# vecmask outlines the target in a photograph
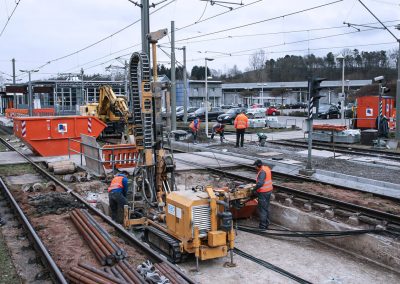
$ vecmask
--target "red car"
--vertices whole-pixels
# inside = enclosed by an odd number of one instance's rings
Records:
[[[273,106],[271,106],[267,108],[266,111],[266,115],[269,116],[273,116],[280,115],[280,110],[277,109]]]

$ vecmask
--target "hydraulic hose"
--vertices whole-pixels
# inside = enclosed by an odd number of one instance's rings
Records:
[[[369,233],[373,233],[380,234],[387,231],[377,229],[355,230],[333,231],[294,231],[276,230],[272,230],[279,233],[265,232],[255,227],[251,227],[240,225],[238,225],[237,228],[239,230],[255,234],[263,236],[290,237],[331,237],[342,236],[359,235]]]
[[[252,261],[264,267],[274,271],[291,279],[299,283],[306,284],[310,284],[312,283],[299,277],[287,271],[272,264],[261,259],[259,259],[255,257],[244,252],[237,248],[233,248],[233,252],[240,256]]]

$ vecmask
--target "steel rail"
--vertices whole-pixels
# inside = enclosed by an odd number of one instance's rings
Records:
[[[301,175],[284,173],[275,171],[272,168],[271,171],[274,178],[285,178],[290,179],[295,181],[298,180],[313,183],[317,183],[334,187],[340,189],[355,191],[363,193],[370,194],[374,196],[390,200],[398,202],[400,201],[400,199],[398,198],[377,193],[373,193],[359,189],[342,185],[339,185],[325,181],[316,180],[310,177]],[[182,150],[177,150],[178,152],[187,153],[212,159],[212,157],[205,155],[201,155],[200,152],[186,152]],[[254,167],[247,164],[235,163],[238,167],[246,168],[254,171]],[[233,163],[233,160],[224,159],[218,156],[218,160]],[[175,157],[175,159],[180,159]]]
[[[298,190],[290,187],[279,185],[274,184],[274,190],[280,191],[306,199],[312,201],[329,205],[333,207],[348,210],[354,212],[358,212],[363,214],[363,215],[388,221],[400,226],[400,216],[385,212],[354,204],[331,198]],[[255,179],[218,169],[211,167],[204,167],[204,165],[180,159],[175,157],[175,160],[178,160],[184,163],[193,165],[204,168],[208,171],[216,174],[234,179],[241,180],[246,181],[244,182],[254,183]]]
[[[357,155],[362,155],[372,157],[383,158],[398,161],[400,161],[400,153],[392,152],[388,152],[380,150],[372,149],[352,148],[348,146],[342,146],[337,144],[333,147],[332,145],[320,143],[313,142],[313,149],[320,150],[325,150],[334,151],[340,153],[350,154]],[[282,140],[280,141],[267,141],[267,143],[279,145],[306,148],[307,146],[303,141],[291,140],[292,141]]]
[[[57,179],[52,175],[43,169],[27,156],[19,151],[10,144],[0,137],[0,141],[10,149],[18,153],[38,170],[38,171],[61,187],[67,192],[74,196],[78,200],[81,202],[92,212],[103,219],[104,221],[110,225],[123,236],[143,250],[152,257],[157,260],[165,263],[170,267],[177,273],[186,281],[191,284],[195,284],[195,281],[190,278],[177,267],[160,254],[153,250],[133,235],[127,231],[119,224],[115,222],[108,216],[107,216],[92,206],[82,197]]]
[[[44,245],[22,210],[7,187],[2,178],[0,178],[0,185],[5,195],[15,212],[18,218],[21,222],[27,233],[28,233],[28,237],[32,242],[35,249],[39,254],[44,265],[49,271],[52,279],[57,283],[67,284],[68,283],[63,274],[55,262],[52,258]]]

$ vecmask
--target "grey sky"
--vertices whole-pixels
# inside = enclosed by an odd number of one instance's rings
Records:
[[[242,70],[249,66],[249,54],[262,47],[269,59],[291,54],[304,55],[310,52],[321,56],[330,51],[338,53],[346,46],[351,49],[367,50],[390,50],[399,46],[387,31],[376,30],[354,33],[355,29],[346,27],[343,22],[362,24],[375,22],[374,18],[365,10],[357,0],[346,0],[321,8],[241,28],[183,41],[179,40],[198,36],[280,16],[334,1],[335,0],[282,0],[278,1],[262,0],[242,0],[244,4],[255,3],[207,20],[214,15],[228,11],[225,7],[214,5],[198,0],[177,0],[151,15],[151,31],[166,28],[170,29],[171,21],[175,20],[177,47],[186,45],[188,52],[187,56],[189,72],[193,65],[204,65],[204,57],[216,58],[213,62],[209,62],[209,67],[225,71],[235,64]],[[55,0],[21,0],[14,14],[0,39],[0,72],[11,74],[11,59],[16,58],[17,69],[32,69],[41,66],[47,62],[71,53],[89,45],[140,19],[140,9],[127,0],[71,0],[67,1]],[[105,73],[104,68],[110,64],[119,65],[118,61],[113,59],[119,56],[126,58],[134,51],[140,50],[140,21],[124,31],[86,50],[61,60],[55,61],[43,67],[33,78],[40,79],[62,72],[79,72],[82,67],[86,73]],[[389,26],[400,23],[400,0],[362,0],[382,21],[397,21],[388,23]],[[0,0],[0,28],[2,29],[15,4],[15,0]],[[159,42],[165,51],[170,53],[168,36]],[[159,49],[158,54],[160,62],[167,63],[170,59]],[[177,49],[176,59],[182,63],[182,53]],[[150,11],[152,12],[171,1],[166,1]],[[391,27],[395,35],[400,37],[400,32]],[[225,4],[235,9],[240,6]],[[229,2],[240,2],[240,0],[225,0]],[[341,33],[352,33],[339,36],[333,36]],[[333,28],[322,30],[314,30],[321,28]],[[178,29],[191,24],[188,28]],[[27,76],[20,76],[24,81]],[[204,21],[196,24],[199,19]],[[4,78],[10,78],[1,73]],[[290,32],[304,30],[300,32]]]

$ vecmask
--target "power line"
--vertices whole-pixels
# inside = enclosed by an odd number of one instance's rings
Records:
[[[324,4],[301,10],[274,17],[245,24],[225,29],[208,33],[206,34],[194,36],[182,39],[176,40],[176,42],[179,42],[188,40],[196,38],[204,37],[206,36],[220,33],[233,30],[242,28],[247,27],[258,24],[274,20],[291,16],[309,11],[332,5],[344,1],[342,0],[338,0]]]
[[[10,20],[17,8],[21,0],[17,0],[16,4],[11,14],[8,18],[0,34],[0,38],[4,32],[4,31],[6,28]]]
[[[261,49],[264,49],[274,47],[282,46],[291,44],[295,44],[300,43],[312,41],[329,38],[335,37],[352,34],[370,31],[375,30],[373,29],[367,29],[365,30],[348,32],[337,34],[330,35],[312,38],[310,39],[306,39],[290,42],[284,42],[286,43],[272,45],[249,49],[232,52],[231,53],[231,54],[235,54],[245,52]]]
[[[132,23],[109,35],[97,41],[82,48],[78,50],[63,56],[50,60],[44,64],[36,68],[36,69],[40,69],[52,63],[69,57],[77,54],[94,46],[106,40],[127,29],[132,26],[141,21],[141,19],[138,19]],[[157,12],[167,6],[176,1],[177,0],[171,0],[171,1],[167,3],[159,8],[151,12],[150,15]]]
[[[336,29],[344,29],[343,25],[339,26],[338,26],[319,28],[313,28],[297,30],[285,31],[276,32],[260,33],[251,34],[237,35],[229,35],[221,37],[217,37],[213,38],[194,41],[185,41],[186,44],[195,43],[205,42],[219,40],[230,39],[234,38],[251,37],[257,36],[272,35],[288,34],[293,33],[297,33],[315,31],[320,31]],[[384,23],[398,22],[399,20],[392,20],[390,21],[385,21]],[[372,22],[370,23],[366,23],[362,25],[370,25],[379,23],[377,22]]]
[[[199,21],[199,20],[197,21],[182,27],[174,29],[177,31],[179,31],[195,25],[220,16],[230,12],[232,12],[239,9],[244,8],[246,7],[262,1],[264,0],[257,0],[252,2],[236,8],[234,8],[231,10],[223,12],[217,14],[204,19]]]
[[[344,48],[350,48],[365,47],[369,46],[386,45],[392,45],[396,42],[383,42],[381,43],[358,44],[352,45],[339,46],[321,47],[317,48],[303,49],[283,50],[275,51],[266,51],[267,54],[278,54],[282,53],[299,52],[305,52],[309,50],[312,51],[324,50]],[[230,56],[218,56],[214,57],[217,59],[219,58],[236,57],[249,56],[253,55],[252,53],[248,53],[246,54],[233,54]],[[192,62],[204,60],[204,56],[200,58],[190,59],[186,60],[189,62]]]

